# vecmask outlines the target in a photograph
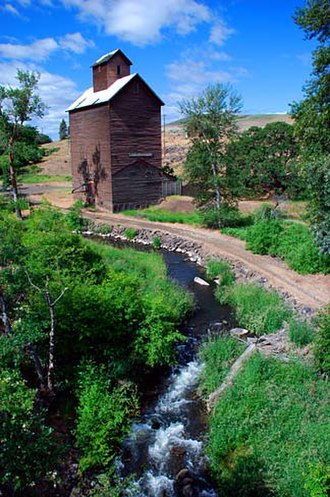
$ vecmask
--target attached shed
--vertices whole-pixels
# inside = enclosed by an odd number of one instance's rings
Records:
[[[167,180],[161,169],[162,162],[161,137],[161,107],[164,103],[138,74],[130,74],[131,62],[121,50],[115,50],[97,60],[92,66],[93,76],[93,87],[85,91],[68,109],[70,122],[72,175],[75,196],[95,205],[114,211],[145,206],[159,202],[162,197],[162,183]]]

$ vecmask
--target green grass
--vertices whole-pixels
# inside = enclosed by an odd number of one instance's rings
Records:
[[[130,216],[148,219],[148,220],[158,222],[181,223],[185,224],[200,225],[201,221],[199,214],[197,212],[189,213],[183,213],[168,211],[155,207],[150,207],[146,209],[136,210],[128,210],[123,212],[124,215]]]
[[[72,180],[72,176],[58,175],[33,174],[27,173],[28,174],[20,175],[18,179],[20,183],[27,184],[38,184],[47,182],[71,182]]]
[[[285,304],[281,298],[276,292],[266,290],[256,284],[249,283],[235,284],[225,288],[221,291],[225,293],[225,300],[220,292],[215,293],[220,302],[225,302],[233,306],[237,320],[240,326],[244,327],[258,336],[274,332],[280,329],[291,316],[292,312]]]
[[[315,334],[315,331],[310,323],[306,322],[299,321],[295,319],[291,319],[289,325],[289,339],[299,347],[303,347],[313,342]]]
[[[310,367],[297,362],[284,363],[273,358],[266,358],[257,352],[238,374],[232,387],[223,394],[212,417],[207,451],[211,461],[211,467],[219,487],[219,494],[225,497],[296,497],[327,496],[326,483],[330,460],[330,384],[321,380]],[[215,369],[227,367],[227,356],[223,355],[223,366],[218,358],[214,365]],[[213,357],[206,358],[211,363],[205,367],[212,367]],[[309,492],[312,487],[316,493]]]
[[[268,254],[272,256],[278,256],[284,260],[290,268],[301,274],[311,274],[322,273],[326,274],[330,272],[330,257],[319,252],[308,226],[303,224],[290,221],[281,221],[272,220],[268,221],[261,221],[251,226],[239,228],[228,228],[220,230],[224,233],[238,238],[247,241],[246,247],[254,253],[263,255]]]
[[[205,365],[200,381],[203,392],[205,396],[209,395],[220,386],[230,369],[235,360],[243,353],[246,346],[241,342],[231,337],[216,337],[209,340],[203,344],[200,354],[201,358]]]

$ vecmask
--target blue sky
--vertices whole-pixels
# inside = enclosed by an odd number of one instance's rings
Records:
[[[304,5],[303,0],[0,0],[0,83],[14,85],[17,67],[40,72],[39,92],[48,107],[47,113],[38,127],[56,139],[60,121],[65,115],[65,108],[91,85],[91,64],[102,55],[120,47],[133,62],[132,72],[138,72],[167,104],[164,110],[167,122],[179,117],[176,104],[182,99],[198,94],[209,84],[219,82],[230,83],[242,96],[244,113],[280,113],[289,111],[289,103],[302,97],[302,88],[311,73],[311,53],[314,43],[304,40],[303,32],[293,22],[292,15],[297,7]]]

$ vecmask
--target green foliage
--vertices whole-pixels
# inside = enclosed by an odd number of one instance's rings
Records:
[[[231,271],[231,267],[227,262],[220,260],[213,259],[207,262],[207,269],[206,271],[208,278],[214,279],[230,271]]]
[[[48,472],[54,463],[58,449],[53,438],[52,428],[46,426],[43,413],[35,404],[35,392],[28,388],[18,372],[14,370],[2,369],[0,373],[0,437],[1,441],[0,462],[0,483],[7,483],[16,490],[21,489],[29,485],[34,485],[40,476],[47,477]]]
[[[209,395],[220,386],[236,359],[243,353],[246,346],[234,338],[222,336],[210,339],[203,344],[200,354],[202,360],[205,364],[200,381],[205,397]]]
[[[329,376],[330,374],[330,304],[326,309],[320,312],[317,318],[317,332],[314,345],[314,352],[315,362],[318,369],[319,370]]]
[[[110,234],[112,231],[113,227],[105,224],[99,224],[94,227],[94,232],[103,235],[101,234],[105,235]]]
[[[311,222],[313,232],[317,245],[322,252],[330,257],[330,155],[321,159],[312,161],[307,165],[307,176],[310,195],[309,218]]]
[[[263,128],[254,126],[244,131],[229,143],[225,159],[227,166],[236,172],[236,181],[242,184],[241,188],[245,195],[259,195],[273,191],[282,193],[290,190],[294,191],[302,181],[300,178],[300,172],[296,165],[296,163],[299,153],[299,149],[293,126],[283,122],[275,122],[266,124]]]
[[[232,286],[227,297],[227,302],[234,307],[237,320],[240,325],[259,336],[265,334],[274,332],[281,328],[286,320],[290,317],[291,313],[277,293],[273,291],[268,291],[254,284],[248,283],[243,284],[237,284]]]
[[[68,127],[64,119],[62,119],[60,123],[59,130],[59,138],[60,140],[67,139],[68,137]]]
[[[295,126],[296,132],[303,143],[306,153],[311,156],[316,156],[330,153],[330,140],[328,131],[330,127],[329,97],[330,91],[329,64],[330,64],[330,35],[329,31],[330,17],[330,5],[328,0],[308,0],[303,7],[298,8],[295,13],[295,21],[304,31],[308,39],[313,39],[317,40],[319,44],[313,52],[313,71],[310,79],[304,87],[305,98],[300,102],[293,102],[291,111],[296,123]]]
[[[313,342],[315,333],[313,328],[310,323],[296,320],[297,319],[291,319],[289,323],[289,337],[291,341],[300,347],[304,347],[310,343]]]
[[[264,203],[258,208],[253,212],[253,216],[254,222],[255,224],[259,222],[266,221],[270,221],[283,219],[285,216],[283,211],[277,207],[273,206],[272,204]]]
[[[78,383],[79,388],[78,395],[79,403],[77,413],[76,438],[78,447],[83,452],[80,461],[80,470],[83,472],[89,469],[100,467],[109,467],[124,436],[131,426],[131,418],[138,414],[138,401],[135,387],[132,383],[126,382],[114,387],[110,384],[105,367],[98,367],[93,364],[88,364],[80,371]]]
[[[309,464],[309,471],[307,475],[304,487],[309,493],[308,495],[311,497],[328,497],[329,494],[328,491],[330,487],[330,467],[318,461],[318,462],[313,464]]]
[[[84,207],[84,203],[80,200],[77,200],[69,209],[69,211],[66,217],[67,222],[70,228],[80,231],[86,229],[88,226],[88,220],[82,217],[82,208]]]
[[[127,228],[126,228],[124,232],[125,235],[128,240],[133,240],[136,236],[138,234],[138,230],[134,228],[129,228],[131,227]]]
[[[214,228],[236,227],[241,226],[246,226],[251,224],[252,220],[250,216],[245,216],[240,213],[238,207],[231,205],[225,204],[223,203],[219,209],[203,207],[199,211],[203,225],[207,227]]]
[[[188,213],[182,213],[169,211],[155,207],[150,207],[146,209],[132,210],[123,211],[124,215],[145,218],[151,221],[176,223],[191,224],[196,225],[200,224],[200,218],[198,212]]]
[[[211,460],[211,466],[219,485],[219,492],[229,497],[239,496],[246,497],[262,497],[274,495],[290,497],[311,497],[310,480],[316,481],[316,475],[310,476],[310,467],[320,465],[325,468],[330,462],[329,417],[329,384],[320,380],[311,369],[304,365],[294,362],[287,363],[255,354],[238,374],[232,387],[224,392],[211,420],[211,428],[207,450]]]
[[[265,220],[244,228],[227,228],[222,230],[223,233],[231,235],[247,241],[247,248],[255,253],[262,254],[268,254],[281,257],[292,269],[302,274],[326,273],[330,273],[330,257],[320,251],[315,243],[309,227],[303,224],[292,222],[285,222],[278,220]]]
[[[208,86],[200,96],[187,100],[183,100],[180,104],[180,109],[185,119],[185,126],[192,145],[189,151],[184,167],[184,174],[189,183],[196,186],[199,190],[201,204],[207,203],[213,199],[218,209],[223,198],[227,203],[240,192],[238,177],[233,181],[235,175],[231,169],[226,167],[224,160],[229,140],[237,133],[236,117],[241,109],[241,97],[228,85],[217,84],[213,86]]]
[[[156,249],[160,249],[161,247],[161,240],[159,236],[154,236],[153,239],[153,248]]]
[[[269,221],[263,221],[259,222],[251,227],[248,232],[247,237],[247,248],[253,252],[257,253],[262,255],[267,254],[275,255],[277,251],[277,245],[281,234],[283,230],[283,226],[281,222],[274,220]]]

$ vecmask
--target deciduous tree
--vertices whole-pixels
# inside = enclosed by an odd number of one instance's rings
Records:
[[[19,140],[25,123],[35,117],[40,117],[44,116],[45,106],[36,92],[39,79],[39,75],[33,72],[27,71],[17,70],[17,77],[18,85],[16,88],[0,86],[0,138],[8,155],[9,159],[10,180],[13,199],[15,206],[15,211],[18,218],[22,217],[21,211],[18,201],[19,197],[15,165],[15,146]]]
[[[241,108],[241,97],[228,85],[217,84],[207,87],[200,96],[183,101],[179,104],[181,112],[186,119],[185,126],[191,142],[191,146],[185,166],[185,173],[188,179],[200,189],[202,204],[213,198],[218,212],[219,212],[222,201],[226,201],[232,194],[226,186],[227,171],[224,159],[229,141],[237,132],[236,118]]]

